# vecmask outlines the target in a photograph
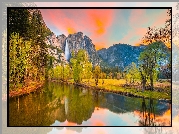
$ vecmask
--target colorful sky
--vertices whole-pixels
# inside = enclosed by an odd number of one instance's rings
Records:
[[[35,2],[35,4],[39,7],[46,7],[44,6],[50,7],[48,6],[55,7],[64,7],[83,6],[81,7],[88,6],[101,6],[105,7],[109,6],[122,7],[141,7],[139,6],[146,7],[173,7],[172,10],[173,15],[177,13],[179,13],[179,10],[176,10],[176,2],[112,2],[102,2],[104,3],[99,2],[94,4],[94,1],[93,3],[83,2],[77,3],[79,2],[70,2],[72,3],[66,2],[55,2],[57,3],[49,2]],[[93,133],[106,134],[115,134],[120,132],[121,133],[133,133],[135,132],[139,134],[144,134],[146,133],[145,129],[149,130],[153,130],[152,128],[144,127],[94,127],[96,128],[92,127],[83,128],[82,132],[81,133],[74,131],[66,129],[68,128],[62,127],[58,127],[58,129],[56,128],[50,128],[53,130],[47,134],[89,134]],[[13,131],[19,133],[26,132],[30,132],[34,133],[35,131],[39,133],[44,133],[46,132],[48,128],[46,127],[40,128],[36,128],[34,131],[34,128],[27,127],[19,128],[11,128],[11,129],[6,127],[6,118],[7,108],[6,104],[8,103],[2,103],[4,104],[2,108],[2,116],[3,128],[4,132],[11,132]],[[179,130],[179,112],[178,115],[173,115],[172,126],[173,127],[163,127],[162,126],[164,134],[167,130],[168,133],[177,133]],[[172,106],[172,110],[174,110],[178,111],[177,108],[173,107]],[[174,86],[172,86],[173,89],[172,89],[175,94],[177,92],[174,89]],[[80,127],[75,127],[75,129],[80,129]],[[176,87],[175,89],[178,89],[179,87]],[[176,39],[178,42],[179,38]],[[73,127],[68,127],[71,128]],[[60,129],[62,130],[57,130]]]
[[[123,43],[133,45],[140,43],[142,38],[146,32],[148,27],[163,27],[167,18],[168,18],[167,13],[167,9],[41,9],[42,14],[45,21],[47,25],[51,30],[53,32],[57,35],[64,34],[66,35],[71,34],[78,32],[82,32],[86,35],[91,38],[97,49],[105,47],[106,48],[114,44]]]

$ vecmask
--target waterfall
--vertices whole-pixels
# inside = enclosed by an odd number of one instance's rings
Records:
[[[66,39],[65,52],[65,57],[68,62],[70,58],[70,55],[68,43]]]

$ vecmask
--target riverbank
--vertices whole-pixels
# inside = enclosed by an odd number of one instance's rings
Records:
[[[29,94],[30,93],[37,91],[39,88],[43,86],[44,82],[33,82],[28,85],[24,87],[15,89],[9,91],[9,97],[15,97]]]
[[[169,82],[159,83],[159,82],[154,84],[154,86],[155,90],[153,91],[148,90],[142,91],[139,86],[135,85],[127,85],[125,84],[125,80],[121,79],[122,80],[110,79],[99,79],[99,82],[97,87],[95,84],[95,80],[93,79],[83,79],[81,83],[75,83],[73,79],[67,81],[55,80],[49,80],[52,82],[57,82],[64,83],[91,89],[96,90],[102,92],[110,92],[126,96],[140,98],[144,98],[148,99],[149,98],[159,100],[165,100],[171,103],[171,89],[170,84]],[[29,93],[37,91],[40,87],[42,87],[44,83],[37,83],[33,82],[35,83],[31,83],[31,85],[23,88],[11,91],[10,90],[9,97],[21,96],[22,95],[29,94]]]
[[[131,85],[126,86],[125,84],[125,80],[123,79],[119,80],[113,79],[100,79],[97,87],[95,84],[95,80],[93,79],[89,79],[91,80],[84,79],[82,82],[77,84],[72,80],[66,82],[64,83],[71,84],[79,86],[96,90],[103,92],[110,92],[114,93],[131,97],[143,98],[143,97],[147,99],[149,98],[159,100],[165,100],[171,103],[171,83],[167,82],[162,82],[164,83],[156,82],[154,85],[154,89],[156,90],[152,91],[148,90],[142,91],[141,87],[136,85]]]

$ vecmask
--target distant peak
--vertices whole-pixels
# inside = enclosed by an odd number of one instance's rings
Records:
[[[106,50],[108,48],[102,48],[97,51],[103,50]]]

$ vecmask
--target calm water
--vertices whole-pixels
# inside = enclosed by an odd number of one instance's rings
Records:
[[[115,94],[99,92],[71,85],[67,85],[56,83],[48,83],[39,91],[25,96],[14,98],[9,99],[9,125],[12,126],[74,126],[78,125],[87,126],[130,126],[163,125],[170,126],[171,117],[170,106],[169,104],[163,101],[144,100],[137,98],[132,98]]]

